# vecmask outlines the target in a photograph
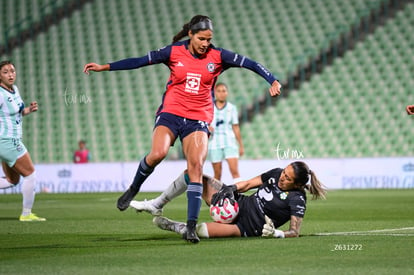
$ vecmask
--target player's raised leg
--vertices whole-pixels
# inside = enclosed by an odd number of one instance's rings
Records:
[[[152,141],[152,147],[150,153],[145,157],[141,161],[138,168],[135,176],[132,183],[126,192],[118,199],[117,206],[119,210],[123,211],[129,207],[130,203],[139,191],[141,186],[148,177],[150,176],[154,169],[166,156],[168,154],[169,148],[174,141],[175,137],[169,128],[163,125],[155,127],[153,134]]]

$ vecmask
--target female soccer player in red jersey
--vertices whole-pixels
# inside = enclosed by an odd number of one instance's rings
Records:
[[[218,76],[227,69],[231,67],[240,67],[249,69],[263,77],[271,86],[269,90],[271,97],[280,95],[281,84],[264,66],[248,58],[238,54],[212,45],[213,31],[212,21],[208,16],[197,15],[184,25],[181,31],[174,36],[172,44],[155,51],[151,51],[145,56],[134,58],[130,58],[107,64],[102,65],[94,63],[89,63],[84,66],[84,72],[88,74],[91,70],[95,72],[136,69],[148,65],[163,63],[171,70],[162,102],[156,114],[155,124],[153,132],[151,150],[141,161],[131,186],[118,200],[117,207],[122,211],[128,208],[131,201],[139,191],[140,187],[153,170],[168,154],[169,147],[173,145],[178,136],[181,140],[185,157],[187,161],[187,168],[190,181],[187,191],[188,205],[187,235],[185,239],[196,244],[199,240],[195,229],[201,205],[202,181],[202,168],[207,155],[208,143],[208,125],[212,120],[214,112],[212,91]],[[179,41],[188,35],[189,40]]]

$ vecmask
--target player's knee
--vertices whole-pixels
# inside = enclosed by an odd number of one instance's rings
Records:
[[[36,180],[36,171],[35,173],[34,169],[32,173],[29,173],[24,177],[25,179]]]
[[[153,150],[147,157],[147,158],[151,158],[152,162],[155,162],[153,163],[157,164],[163,160],[166,156],[168,154],[168,150],[158,149],[160,150]]]
[[[198,160],[189,160],[188,163],[189,167],[192,167],[192,170],[200,171],[202,175],[203,168],[204,162],[204,161],[200,159],[196,159]]]

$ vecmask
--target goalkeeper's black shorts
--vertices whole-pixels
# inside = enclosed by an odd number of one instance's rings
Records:
[[[237,200],[239,207],[239,213],[236,220],[234,222],[238,227],[241,233],[241,236],[243,237],[262,236],[262,229],[265,222],[264,218],[260,211],[256,207],[254,200],[254,196],[246,196],[239,193]]]

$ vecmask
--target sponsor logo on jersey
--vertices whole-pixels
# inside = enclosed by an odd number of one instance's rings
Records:
[[[186,85],[185,86],[185,91],[190,93],[197,94],[200,88],[201,76],[201,74],[189,73],[187,73]]]
[[[273,194],[271,190],[268,188],[266,187],[262,189],[257,192],[258,197],[259,197],[267,201],[271,201],[273,198]]]
[[[222,124],[224,124],[224,120],[222,118],[220,121],[219,119],[216,123],[216,127],[218,127]]]
[[[176,66],[177,67],[184,67],[184,64],[179,61]]]

